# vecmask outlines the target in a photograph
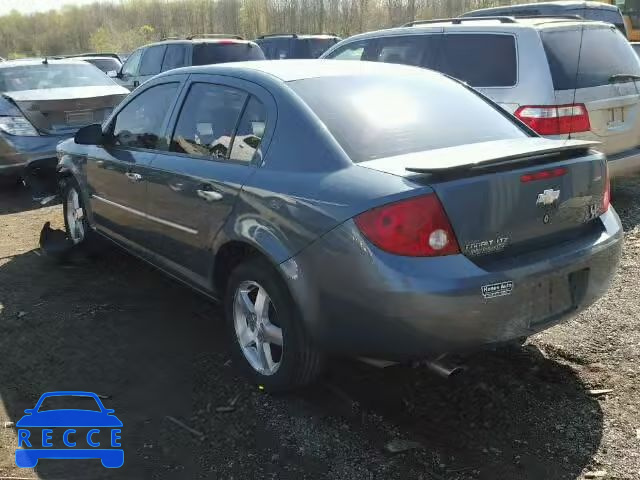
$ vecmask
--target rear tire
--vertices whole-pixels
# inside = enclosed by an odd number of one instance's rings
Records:
[[[324,356],[314,346],[304,330],[298,307],[289,292],[283,280],[275,268],[262,258],[251,258],[242,263],[231,272],[224,298],[225,313],[232,346],[234,361],[248,378],[262,389],[271,392],[291,390],[311,383],[321,374],[324,363]]]

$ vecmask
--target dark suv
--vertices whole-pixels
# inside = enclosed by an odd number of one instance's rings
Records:
[[[110,76],[114,77],[116,81],[131,91],[145,81],[159,73],[180,67],[252,60],[264,60],[265,56],[258,45],[239,36],[229,35],[206,34],[199,36],[192,36],[181,39],[169,39],[140,47],[131,54],[118,72],[109,72]]]
[[[287,34],[271,34],[258,37],[255,41],[262,49],[267,59],[275,60],[286,59],[306,59],[317,58],[328,49],[335,44],[339,42],[341,38],[334,34],[317,34],[309,35]]]

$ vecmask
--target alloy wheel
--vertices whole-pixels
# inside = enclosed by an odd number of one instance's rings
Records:
[[[269,295],[263,287],[254,281],[243,281],[237,288],[234,296],[233,313],[236,338],[246,359],[253,369],[259,373],[267,376],[275,374],[280,366],[283,350],[283,336],[282,329],[278,326],[277,313]]]
[[[78,244],[83,240],[85,236],[84,215],[84,211],[80,204],[80,201],[78,191],[74,188],[70,188],[68,191],[66,201],[66,218],[69,231],[68,233],[74,244]]]

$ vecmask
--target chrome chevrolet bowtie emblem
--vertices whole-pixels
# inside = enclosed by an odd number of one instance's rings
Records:
[[[559,198],[560,194],[560,190],[546,189],[540,194],[538,194],[536,205],[543,205],[541,206],[553,205]]]

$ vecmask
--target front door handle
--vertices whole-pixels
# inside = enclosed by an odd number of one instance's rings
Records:
[[[128,172],[124,175],[131,181],[136,183],[141,181],[143,177],[140,174],[132,172]]]
[[[218,201],[223,199],[223,195],[221,193],[211,190],[205,190],[200,189],[196,190],[198,197],[208,202]]]

